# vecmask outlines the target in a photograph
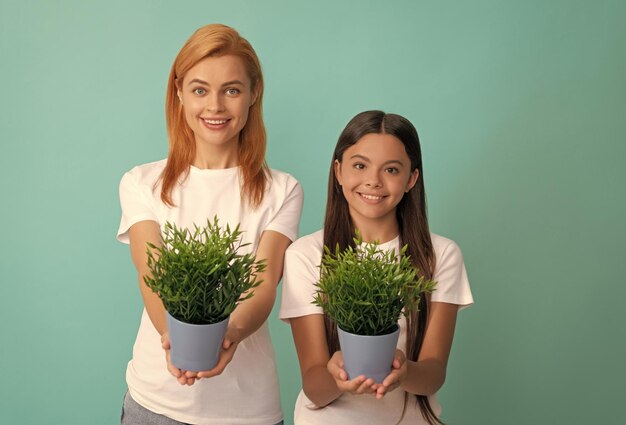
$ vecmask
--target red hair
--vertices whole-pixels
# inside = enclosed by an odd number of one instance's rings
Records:
[[[252,89],[256,95],[256,100],[250,108],[246,124],[239,134],[238,157],[243,180],[241,197],[255,207],[261,203],[269,176],[269,170],[265,160],[266,132],[262,116],[262,101],[264,86],[260,62],[252,46],[232,28],[219,24],[211,24],[200,28],[189,38],[178,54],[172,66],[168,82],[166,97],[166,121],[169,143],[168,160],[162,175],[161,199],[166,205],[173,206],[171,195],[173,189],[182,175],[186,178],[196,153],[194,134],[185,119],[181,103],[177,94],[178,88],[177,81],[181,82],[186,72],[202,59],[212,56],[234,55],[242,59],[251,83]]]

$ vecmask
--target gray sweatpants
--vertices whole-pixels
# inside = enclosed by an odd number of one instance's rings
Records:
[[[165,416],[157,414],[145,408],[134,401],[128,392],[127,392],[124,399],[123,407],[121,417],[121,425],[190,425],[176,421]],[[283,421],[282,421],[275,425],[283,425]]]

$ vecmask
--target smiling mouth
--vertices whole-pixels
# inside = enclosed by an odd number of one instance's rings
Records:
[[[363,198],[367,200],[374,201],[379,201],[383,199],[385,197],[383,196],[372,195],[361,193],[358,194]]]
[[[230,120],[226,119],[201,119],[203,120],[205,124],[212,125],[221,125],[225,124]]]

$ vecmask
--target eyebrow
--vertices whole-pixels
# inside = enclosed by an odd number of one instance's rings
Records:
[[[350,159],[360,159],[367,162],[371,162],[370,159],[362,155],[357,154],[350,156]],[[397,164],[397,165],[404,166],[404,164],[399,160],[388,160],[390,161],[386,161],[383,165]]]
[[[242,85],[243,87],[244,83],[242,81],[238,80],[232,80],[226,82],[222,84],[222,87],[232,85]],[[197,83],[211,87],[209,83],[203,80],[196,78],[195,78],[190,81],[189,81],[188,85],[192,84]]]

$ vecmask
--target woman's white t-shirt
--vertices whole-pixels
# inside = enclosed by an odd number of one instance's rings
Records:
[[[254,333],[239,344],[232,360],[221,375],[198,381],[192,386],[181,386],[168,371],[159,335],[144,309],[131,360],[128,364],[126,376],[130,394],[137,403],[150,410],[181,422],[196,424],[274,424],[282,419],[279,390],[274,351],[266,322]],[[129,243],[128,231],[133,224],[146,220],[156,221],[162,229],[166,221],[192,229],[194,225],[203,226],[217,214],[221,226],[240,224],[243,243],[251,244],[242,248],[243,253],[255,251],[262,233],[266,230],[276,231],[295,241],[297,237],[303,199],[302,187],[291,175],[271,169],[271,178],[260,206],[254,210],[241,200],[241,185],[239,167],[206,171],[191,166],[189,174],[171,193],[175,207],[169,207],[160,200],[160,177],[167,160],[136,166],[124,175],[120,184],[122,215],[117,237],[121,242]]]
[[[344,394],[326,407],[318,408],[300,391],[294,411],[294,421],[296,425],[356,424],[396,424],[401,417],[406,393],[398,388],[379,400],[370,395],[358,395]],[[323,250],[323,233],[321,230],[301,238],[291,245],[286,252],[283,279],[282,296],[279,317],[284,320],[314,314],[323,314],[322,309],[312,303],[316,289],[315,284],[319,280],[321,259]],[[435,272],[433,278],[437,283],[436,290],[432,293],[431,302],[442,302],[459,305],[461,309],[472,304],[473,300],[461,251],[454,241],[435,234],[431,235],[436,261]],[[409,395],[406,412],[401,424],[427,424],[413,395]],[[406,322],[403,318],[399,321],[400,335],[397,347],[404,351],[406,343]],[[383,250],[395,249],[399,253],[399,237],[378,246]],[[441,410],[435,395],[428,398],[435,413],[439,415]]]

